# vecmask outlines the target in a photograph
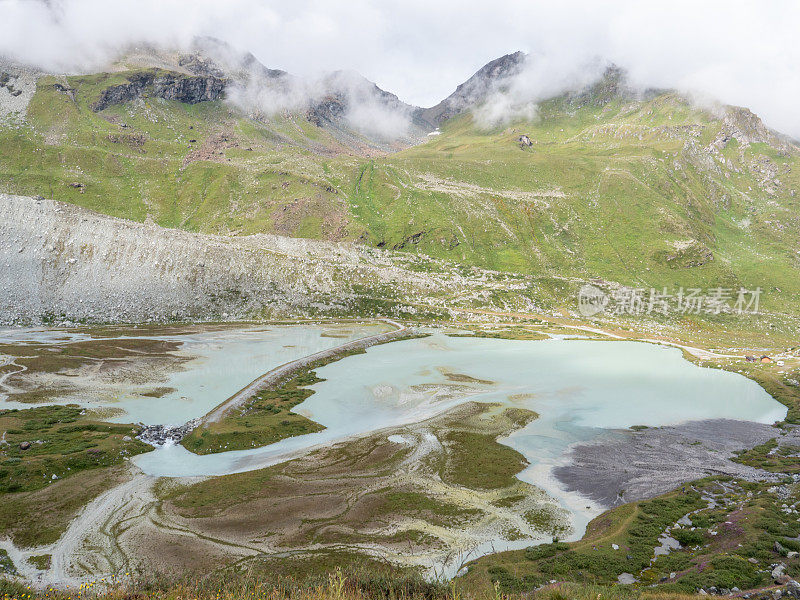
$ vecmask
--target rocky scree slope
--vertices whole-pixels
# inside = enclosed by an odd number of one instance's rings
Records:
[[[232,237],[195,234],[103,216],[75,206],[44,199],[0,194],[0,323],[77,322],[140,322],[185,319],[203,320],[284,317],[394,314],[408,316],[447,315],[446,306],[493,306],[488,299],[501,289],[505,295],[520,293],[518,308],[531,306],[525,295],[531,283],[496,273],[474,270],[465,276],[459,268],[427,259],[417,259],[350,244],[338,244],[266,235]]]

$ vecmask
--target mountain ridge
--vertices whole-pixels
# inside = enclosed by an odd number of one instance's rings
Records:
[[[53,198],[113,216],[198,233],[246,236],[259,233],[349,243],[433,257],[476,268],[549,277],[598,278],[628,286],[745,286],[764,281],[776,290],[771,309],[800,307],[800,256],[790,249],[800,229],[796,214],[800,152],[792,142],[770,130],[750,110],[735,107],[701,108],[682,95],[666,90],[630,91],[621,70],[612,68],[593,84],[540,101],[537,115],[486,128],[478,124],[465,97],[480,102],[486,93],[502,88],[525,59],[520,52],[490,63],[451,94],[450,115],[431,136],[420,122],[414,135],[396,138],[386,134],[407,121],[388,118],[398,112],[412,121],[420,112],[355,73],[332,73],[311,99],[273,111],[256,108],[260,83],[283,94],[296,89],[294,76],[242,59],[256,75],[238,75],[240,84],[208,97],[194,82],[229,82],[235,71],[200,55],[170,55],[177,71],[164,70],[170,61],[141,52],[133,62],[104,73],[66,76],[40,75],[16,97],[3,86],[0,96],[27,101],[25,117],[0,127],[0,192]],[[371,119],[379,128],[369,133],[355,128]],[[117,90],[130,90],[131,78],[141,83],[113,101]],[[24,88],[9,76],[11,89]]]
[[[527,55],[520,50],[500,57],[487,63],[470,76],[467,80],[458,85],[455,91],[434,106],[420,109],[422,119],[433,127],[438,127],[441,123],[486,99],[487,95],[495,91],[495,86],[503,80],[518,73],[527,59]]]
[[[516,51],[489,61],[456,87],[453,92],[434,106],[421,107],[402,102],[395,93],[383,89],[355,71],[342,70],[327,72],[316,80],[305,81],[303,91],[308,97],[294,108],[302,108],[317,125],[328,124],[339,125],[350,103],[373,100],[406,114],[417,129],[406,141],[406,146],[423,141],[424,135],[451,118],[475,108],[500,89],[505,81],[520,73],[529,58],[523,51]],[[249,85],[249,78],[258,78],[257,85],[284,87],[294,85],[304,80],[283,70],[266,67],[252,53],[238,51],[225,42],[211,37],[195,38],[189,49],[169,51],[147,46],[131,48],[108,64],[111,71],[132,71],[135,78],[143,78],[139,71],[167,71],[167,89],[156,90],[154,96],[166,95],[166,99],[178,99],[190,103],[219,100],[234,85]],[[645,90],[638,92],[627,86],[625,69],[611,64],[601,77],[585,87],[563,92],[570,102],[577,105],[589,98],[595,102],[606,102],[620,93],[650,95],[669,92],[674,90]],[[739,138],[746,139],[749,132],[762,141],[767,138],[783,140],[784,144],[797,145],[795,140],[768,127],[751,111],[748,116],[733,127]],[[37,77],[48,73],[2,58],[0,68],[33,74]],[[205,95],[182,92],[178,88],[188,82],[204,84],[212,89]],[[728,109],[747,108],[719,105],[727,113]],[[134,99],[141,93],[132,93],[127,101]],[[141,88],[153,83],[150,79]]]

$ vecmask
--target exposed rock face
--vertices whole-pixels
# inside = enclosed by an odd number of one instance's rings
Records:
[[[347,100],[339,95],[331,95],[324,98],[310,107],[307,113],[307,118],[315,125],[319,127],[324,127],[326,123],[331,124],[344,117],[347,110]]]
[[[382,89],[357,73],[349,71],[339,71],[328,74],[310,88],[310,100],[306,115],[309,120],[317,126],[325,128],[344,144],[352,146],[353,140],[346,139],[353,133],[382,151],[393,151],[420,142],[431,129],[429,124],[416,118],[421,109],[404,103],[395,95]]]
[[[438,127],[441,123],[454,116],[463,112],[472,106],[486,99],[500,84],[505,79],[519,73],[526,59],[526,55],[519,51],[512,54],[505,55],[486,64],[464,83],[460,84],[454,92],[436,106],[422,110],[419,114],[419,118],[428,123],[433,127]]]
[[[337,71],[327,75],[319,82],[319,86],[325,91],[322,98],[312,102],[309,112],[309,119],[321,126],[325,121],[332,123],[346,114],[349,109],[356,105],[366,105],[410,116],[411,112],[417,108],[402,102],[397,96],[380,88],[375,84],[355,72],[347,71]]]
[[[225,82],[217,77],[201,76],[185,78],[180,76],[167,75],[154,81],[154,95],[165,99],[178,101],[191,104],[207,101],[214,101],[222,98],[225,87]]]
[[[628,84],[626,71],[617,66],[612,64],[605,69],[601,77],[591,84],[582,89],[571,91],[566,94],[566,99],[573,107],[578,108],[585,106],[603,107],[614,100],[619,98],[632,99],[638,95]],[[645,95],[658,93],[654,90],[648,90]]]
[[[200,36],[194,40],[192,44],[193,54],[179,56],[179,65],[197,75],[210,75],[218,77],[235,79],[243,77],[257,77],[269,79],[284,79],[292,77],[285,71],[269,68],[262,63],[250,52],[242,52],[232,47],[224,41],[208,36]]]
[[[177,444],[199,424],[200,419],[194,419],[180,426],[164,425],[153,425],[144,427],[136,437],[140,440],[151,445],[158,447],[170,444]]]
[[[27,107],[36,89],[36,83],[39,75],[37,71],[17,66],[6,62],[0,56],[0,125],[5,124],[8,119],[15,120],[24,119]]]
[[[178,65],[189,71],[195,75],[202,76],[214,77],[222,79],[226,76],[223,71],[211,60],[197,53],[187,54],[178,56]]]
[[[785,139],[781,139],[777,134],[766,127],[759,117],[746,108],[730,106],[725,108],[725,114],[723,118],[723,125],[715,142],[720,147],[724,147],[731,138],[736,139],[741,145],[746,146],[757,143],[763,143],[780,151],[789,151],[790,145]]]
[[[121,104],[142,97],[155,97],[192,104],[201,102],[218,100],[223,97],[226,84],[226,80],[212,76],[191,76],[175,73],[159,74],[155,71],[136,72],[128,76],[129,83],[109,87],[105,89],[91,106],[92,110],[98,112],[112,105]]]

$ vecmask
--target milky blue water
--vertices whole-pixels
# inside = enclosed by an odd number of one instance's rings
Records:
[[[313,386],[315,394],[294,409],[327,427],[323,431],[290,438],[262,448],[198,456],[176,445],[132,458],[137,467],[154,476],[220,475],[265,467],[285,459],[294,452],[399,425],[418,422],[467,401],[490,402],[531,409],[540,417],[502,441],[522,453],[531,465],[518,477],[546,490],[573,514],[574,538],[581,536],[587,522],[602,509],[584,498],[562,489],[551,475],[552,467],[562,463],[569,446],[636,424],[654,427],[708,419],[736,419],[767,423],[784,419],[787,410],[754,382],[735,373],[699,367],[685,360],[678,349],[637,342],[554,339],[527,341],[448,337],[440,332],[429,337],[384,344],[316,370],[326,380]],[[178,423],[202,415],[266,371],[289,360],[343,343],[343,339],[321,337],[324,327],[289,327],[281,328],[255,328],[180,336],[186,353],[197,357],[162,384],[178,390],[158,400],[125,393],[113,404],[126,412],[118,420],[151,423]],[[348,339],[375,332],[358,327],[347,332]]]
[[[75,403],[91,408],[110,408],[122,411],[108,421],[153,424],[182,424],[191,419],[203,415],[264,373],[282,364],[347,342],[351,340],[389,330],[389,325],[374,325],[337,326],[315,325],[287,326],[257,326],[178,334],[137,336],[133,338],[122,336],[114,339],[150,339],[178,342],[182,345],[175,354],[190,360],[150,381],[136,383],[126,380],[119,383],[73,377],[68,378],[69,385],[85,385],[78,393],[56,398],[56,403]],[[88,333],[40,329],[0,329],[0,343],[60,343],[64,341],[85,341],[93,339]],[[143,395],[155,387],[175,388],[158,399]],[[0,392],[0,408],[30,408],[31,404],[3,401],[4,396]],[[146,372],[141,376],[153,375]]]
[[[326,381],[312,386],[316,393],[294,410],[328,427],[323,431],[284,440],[263,448],[197,457],[178,445],[135,457],[135,463],[152,475],[216,475],[259,468],[278,462],[291,452],[396,425],[420,421],[469,400],[529,408],[541,416],[503,441],[523,454],[531,464],[519,477],[546,490],[573,514],[576,537],[580,537],[587,522],[601,510],[589,500],[563,490],[551,474],[552,467],[561,463],[570,445],[591,440],[611,430],[639,425],[656,426],[680,424],[687,421],[726,418],[768,423],[784,419],[787,408],[775,401],[757,383],[731,372],[699,367],[685,360],[678,349],[637,342],[573,340],[520,341],[448,337],[439,333],[428,338],[403,341],[370,348],[366,354],[352,356],[316,370]],[[492,383],[455,383],[446,374],[455,373]]]

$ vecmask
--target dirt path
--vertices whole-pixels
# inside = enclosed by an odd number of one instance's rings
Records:
[[[745,355],[718,353],[702,348],[662,339],[636,336],[635,334],[627,335],[620,335],[610,330],[597,327],[593,327],[569,322],[567,319],[561,319],[544,314],[536,313],[502,312],[475,309],[470,311],[458,311],[498,316],[504,316],[518,318],[533,318],[545,321],[552,324],[567,328],[605,336],[611,339],[645,342],[680,348],[697,358],[705,360],[720,358],[727,358],[742,359]]]
[[[392,340],[406,334],[408,330],[403,324],[387,319],[381,319],[396,328],[395,330],[362,338],[288,362],[275,368],[256,379],[210,412],[202,419],[202,423],[216,422],[220,420],[226,412],[244,403],[260,391],[277,384],[286,379],[298,371],[315,362],[331,358],[338,354],[355,350],[361,350],[374,345]]]

